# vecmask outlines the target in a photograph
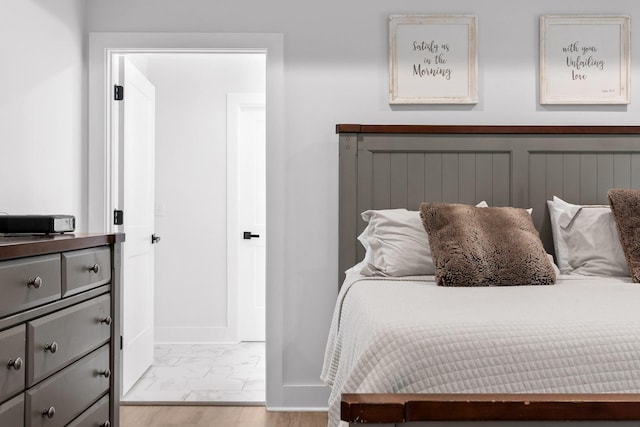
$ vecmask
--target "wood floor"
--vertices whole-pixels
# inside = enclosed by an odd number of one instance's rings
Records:
[[[120,412],[121,416],[121,427],[233,427],[237,426],[248,427],[327,427],[327,412],[267,412],[264,407],[258,406],[127,406],[121,406]]]

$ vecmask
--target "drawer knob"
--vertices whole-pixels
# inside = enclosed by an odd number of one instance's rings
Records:
[[[98,264],[94,264],[93,266],[89,268],[89,272],[90,271],[96,274],[99,273],[100,269],[100,265]]]
[[[111,316],[107,316],[100,321],[100,322],[106,324],[106,325],[110,325],[112,323],[112,319]]]
[[[58,348],[58,343],[54,341],[54,342],[51,343],[46,345],[45,347],[45,351],[48,351],[52,353],[52,354],[57,352]]]
[[[101,424],[100,423],[100,427],[111,427],[111,424],[109,420],[106,421]]]
[[[41,278],[42,277],[36,276],[35,278],[31,279],[29,279],[27,284],[28,286],[32,286],[37,289],[41,287],[43,282]]]
[[[109,378],[111,374],[110,369],[106,369],[98,372],[98,375],[101,376],[106,377],[104,378]]]
[[[8,365],[9,368],[12,368],[16,370],[20,370],[23,364],[23,360],[19,357],[18,358],[9,360]]]
[[[52,406],[47,409],[43,410],[43,417],[45,416],[50,419],[53,418],[56,412],[55,407]]]

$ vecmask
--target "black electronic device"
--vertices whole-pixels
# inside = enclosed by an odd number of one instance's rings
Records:
[[[75,230],[75,217],[72,215],[0,215],[0,233],[9,234],[46,234],[72,232]]]

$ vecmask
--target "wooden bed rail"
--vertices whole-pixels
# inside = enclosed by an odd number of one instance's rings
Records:
[[[604,421],[631,421],[640,420],[640,395],[636,394],[439,394],[343,394],[341,404],[341,420],[352,423],[397,423],[417,421]]]

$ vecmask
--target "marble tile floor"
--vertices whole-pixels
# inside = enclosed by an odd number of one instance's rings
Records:
[[[225,404],[262,405],[265,401],[265,342],[243,342],[236,344],[156,344],[154,351],[155,360],[153,364],[122,399],[122,404],[147,403],[152,402],[192,404],[199,402],[211,404]]]

